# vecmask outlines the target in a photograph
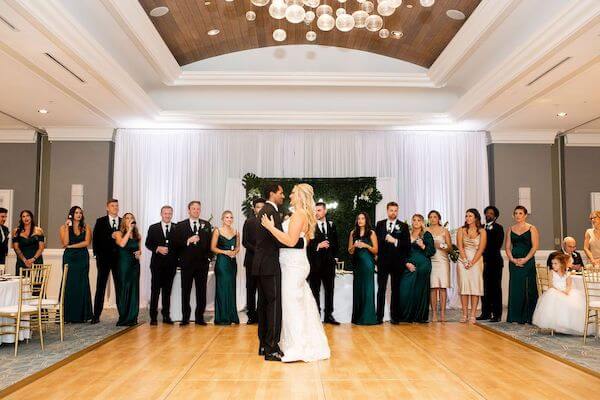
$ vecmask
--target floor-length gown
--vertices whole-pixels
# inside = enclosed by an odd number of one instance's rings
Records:
[[[223,254],[217,254],[216,261],[214,269],[216,282],[215,289],[215,317],[214,321],[215,325],[222,325],[239,324],[236,300],[236,287],[237,265],[235,259]],[[237,234],[228,239],[219,233],[217,247],[222,250],[231,250],[235,249]]]
[[[430,283],[431,288],[451,288],[450,281],[451,283],[450,274],[450,264],[447,251],[438,248],[439,245],[446,243],[445,230],[439,235],[435,235],[431,234],[434,240],[436,247],[436,252],[431,258],[431,263],[432,267]]]
[[[508,311],[507,322],[531,323],[538,297],[536,278],[535,260],[533,256],[523,267],[518,267],[512,262],[509,263],[509,271],[510,273],[509,286]],[[511,230],[512,255],[514,259],[522,258],[526,257],[532,247],[531,229],[519,235]]]
[[[406,268],[403,270],[399,284],[398,307],[400,315],[400,322],[428,322],[430,299],[430,275],[432,270],[432,266],[430,258],[435,254],[435,249],[433,237],[429,232],[425,232],[422,239],[425,245],[425,249],[421,249],[415,241],[411,245],[409,257],[407,262],[412,263],[416,268],[413,273]]]
[[[282,315],[282,327],[279,345],[284,354],[281,361],[286,362],[303,361],[308,362],[327,359],[330,357],[330,350],[321,320],[319,311],[311,289],[307,281],[310,268],[306,250],[307,241],[305,240],[303,249],[281,249],[279,258],[281,271]],[[287,233],[289,225],[289,220],[282,223],[282,227]]]
[[[32,235],[29,237],[24,237],[20,235],[12,239],[19,244],[19,248],[26,260],[33,257],[39,248],[39,243],[45,241],[44,235]],[[25,267],[25,263],[18,257],[17,258],[15,270],[16,270],[16,275],[20,275],[20,269]],[[43,257],[41,254],[36,260],[35,258],[34,264],[43,264]]]
[[[89,250],[85,248],[66,248],[63,254],[63,266],[68,264],[68,269],[64,294],[64,321],[78,323],[89,321],[93,317],[91,296],[89,278]],[[69,241],[68,245],[74,245],[85,241],[86,233],[85,228],[81,230],[80,234],[76,235],[72,227],[68,227]]]
[[[460,295],[464,295],[483,296],[484,292],[483,275],[483,257],[480,257],[479,260],[468,269],[465,268],[465,264],[460,260],[457,264],[457,270],[459,291]],[[463,237],[464,250],[467,258],[465,261],[473,259],[478,250],[481,239],[481,235],[479,235],[475,238],[471,238],[465,233]]]
[[[119,247],[118,260],[118,277],[119,283],[117,293],[117,305],[119,316],[117,326],[129,326],[137,324],[139,309],[139,291],[140,269],[139,260],[135,258],[134,253],[139,250],[139,241],[135,239],[130,238],[125,247]]]
[[[353,257],[354,266],[353,277],[353,294],[352,323],[358,325],[374,325],[378,323],[377,318],[375,304],[375,289],[374,285],[375,263],[373,254],[367,248],[356,248]],[[370,237],[366,236],[358,240],[372,246]]]

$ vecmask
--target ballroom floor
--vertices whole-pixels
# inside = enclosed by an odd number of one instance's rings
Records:
[[[236,327],[157,326],[141,325],[10,395],[8,399],[34,398],[53,399],[370,399],[412,398],[417,399],[537,399],[554,398],[585,399],[595,398],[600,390],[600,379],[558,361],[477,326],[454,323],[441,324],[358,327],[344,325],[337,327],[326,326],[333,357],[324,362],[286,364],[265,362],[256,355],[256,327],[243,325]]]

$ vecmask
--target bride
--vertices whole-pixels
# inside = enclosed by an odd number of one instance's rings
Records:
[[[306,249],[308,240],[313,239],[316,224],[314,195],[312,186],[306,184],[298,184],[293,189],[290,195],[290,204],[294,211],[291,217],[282,224],[283,231],[276,228],[273,220],[263,216],[261,223],[282,244],[290,247],[295,245],[300,237],[304,238],[304,249],[281,248],[279,258],[281,269],[282,314],[282,326],[281,337],[279,345],[284,354],[281,361],[286,362],[303,361],[307,362],[326,359],[330,358],[330,351],[317,306],[311,290],[306,280],[310,270]]]

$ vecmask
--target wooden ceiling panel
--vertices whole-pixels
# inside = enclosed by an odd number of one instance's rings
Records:
[[[479,4],[481,0],[437,0],[433,7],[425,8],[420,5],[418,0],[405,0],[392,16],[384,17],[384,29],[402,31],[404,35],[401,39],[381,39],[376,32],[356,28],[349,32],[341,32],[336,29],[328,32],[321,32],[316,26],[316,19],[310,26],[303,23],[293,24],[284,20],[275,20],[268,14],[268,6],[258,7],[251,4],[250,0],[235,0],[231,2],[218,0],[138,0],[148,14],[154,7],[167,6],[171,12],[161,17],[149,17],[181,66],[207,58],[238,51],[271,46],[290,44],[314,44],[347,48],[367,51],[399,59],[429,68],[465,22],[451,19],[445,14],[448,9],[460,10],[468,18]],[[355,0],[348,0],[344,5],[335,0],[322,0],[320,4],[329,4],[335,9],[342,5],[350,13],[359,9],[359,3]],[[272,32],[278,28],[284,28],[287,33],[287,39],[283,42],[273,41]],[[304,38],[308,30],[314,30],[317,34],[317,40],[311,43]],[[256,11],[256,20],[251,22],[246,20],[245,13],[250,10]],[[208,31],[215,28],[221,31],[216,37],[207,35]]]

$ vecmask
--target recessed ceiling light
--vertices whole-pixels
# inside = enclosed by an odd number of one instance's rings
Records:
[[[212,29],[207,32],[207,34],[210,36],[214,36],[220,33],[220,30],[218,29]]]
[[[464,13],[458,10],[452,9],[446,11],[446,15],[450,18],[456,20],[464,20],[466,17]]]
[[[207,6],[211,4],[211,2],[210,1],[206,1],[203,3]]]
[[[407,4],[406,7],[410,9],[414,7],[413,6],[412,4]]]
[[[420,0],[420,2],[421,6],[426,7],[430,7],[434,5],[435,1],[436,0]]]
[[[164,6],[160,6],[152,9],[149,14],[153,17],[160,17],[165,15],[169,12],[169,8]]]
[[[567,114],[566,112],[560,112],[555,115],[559,118],[564,118],[568,115]]]
[[[43,109],[38,109],[38,113],[43,114],[47,114],[49,111],[46,109],[45,109],[41,108]]]
[[[391,34],[392,38],[397,39],[399,39],[403,37],[403,32],[399,31],[392,31]]]

